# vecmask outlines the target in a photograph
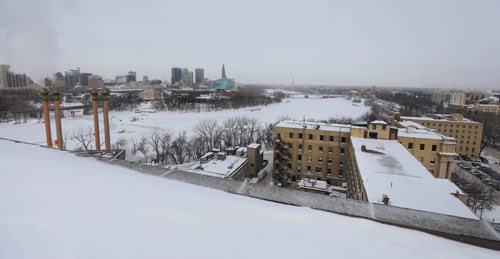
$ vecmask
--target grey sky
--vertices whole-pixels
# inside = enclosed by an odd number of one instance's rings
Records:
[[[220,66],[225,63],[228,75],[243,83],[290,83],[293,74],[297,84],[368,85],[424,87],[477,87],[500,88],[500,1],[465,0],[363,1],[260,1],[203,1],[119,0],[113,1],[97,0],[75,1],[53,0],[30,1],[14,0],[0,0],[0,63],[10,63],[16,69],[24,69],[32,73],[50,73],[80,66],[83,71],[101,74],[107,79],[134,69],[141,78],[144,73],[153,78],[170,78],[170,67],[175,66],[191,68],[204,67],[206,76],[213,79],[220,77]]]

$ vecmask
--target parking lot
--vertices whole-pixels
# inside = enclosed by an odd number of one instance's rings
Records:
[[[471,159],[457,161],[457,166],[466,171],[473,176],[479,179],[486,185],[490,186],[500,192],[500,172],[496,171],[498,162],[490,162],[486,157],[481,157],[479,158],[469,158]]]

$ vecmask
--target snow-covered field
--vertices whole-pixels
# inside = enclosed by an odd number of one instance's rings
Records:
[[[112,143],[121,138],[130,139],[139,139],[154,128],[159,127],[173,133],[185,131],[190,135],[196,124],[206,119],[223,121],[236,116],[244,116],[257,118],[263,123],[273,123],[277,121],[283,116],[287,116],[293,119],[301,120],[305,118],[318,120],[344,116],[357,118],[369,111],[370,107],[359,104],[354,105],[351,101],[341,98],[327,99],[310,97],[312,98],[296,98],[286,99],[281,103],[264,106],[254,107],[235,110],[225,110],[214,112],[185,113],[171,112],[144,113],[126,112],[110,112],[110,126]],[[27,123],[16,125],[9,123],[0,124],[0,137],[26,141],[45,145],[45,132],[43,120],[32,120]],[[87,116],[77,113],[76,118],[71,118],[68,114],[62,121],[63,135],[69,137],[72,133],[82,128],[87,129],[93,127],[92,116]],[[68,140],[68,149],[73,149],[79,146],[77,142]],[[55,127],[52,119],[52,131],[53,139],[56,140]],[[100,114],[100,120],[101,133],[103,131],[102,114]],[[100,141],[104,141],[103,132]]]
[[[484,258],[500,258],[500,252],[464,244],[416,231],[386,225],[363,219],[348,217],[301,207],[288,206],[245,197],[138,173],[91,159],[78,157],[68,153],[0,140],[0,248],[0,258],[247,258]]]

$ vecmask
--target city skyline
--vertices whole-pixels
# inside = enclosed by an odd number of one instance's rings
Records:
[[[402,2],[380,1],[374,2],[320,1],[309,2],[287,1],[268,2],[198,1],[173,2],[153,1],[138,2],[132,1],[89,1],[82,3],[59,0],[29,1],[19,2],[8,0],[0,2],[0,9],[7,10],[0,20],[0,63],[10,64],[13,71],[26,73],[35,79],[77,67],[110,78],[131,70],[151,78],[170,79],[171,67],[205,68],[205,78],[219,79],[220,65],[225,63],[239,83],[290,84],[293,75],[296,85],[324,85],[465,88],[500,88],[500,49],[500,36],[496,31],[500,23],[500,18],[495,15],[500,9],[500,1],[437,1]]]

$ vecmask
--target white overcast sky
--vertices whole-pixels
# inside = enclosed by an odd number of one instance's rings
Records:
[[[221,65],[226,64],[227,75],[242,83],[258,83],[289,84],[293,75],[297,84],[402,86],[413,87],[437,87],[500,88],[500,0],[412,0],[321,1],[315,0],[292,1],[252,0],[245,1],[227,0],[213,1],[175,0],[118,0],[114,1],[98,0],[73,1],[57,0],[0,0],[0,63],[10,63],[15,70],[24,70],[36,76],[79,67],[84,71],[103,75],[107,79],[134,69],[140,78],[145,74],[152,78],[170,78],[170,69],[174,66],[193,68],[204,67],[207,78],[219,78]]]

